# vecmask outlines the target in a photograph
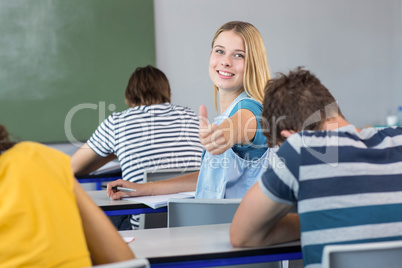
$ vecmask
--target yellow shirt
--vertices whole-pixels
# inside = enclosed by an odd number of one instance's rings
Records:
[[[33,142],[21,142],[4,153],[0,157],[0,267],[85,267],[92,266],[73,189],[74,176],[71,170],[69,157],[61,152]]]

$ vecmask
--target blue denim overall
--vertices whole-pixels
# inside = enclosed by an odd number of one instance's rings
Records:
[[[255,183],[265,170],[269,167],[272,149],[268,148],[260,158],[249,160],[241,158],[230,148],[220,155],[212,155],[204,149],[200,172],[198,179],[195,198],[212,199],[235,198],[242,198],[251,186]],[[223,114],[217,117],[215,124],[219,125],[223,120],[228,118],[235,105],[244,98],[249,98],[245,92],[242,92],[226,110]]]

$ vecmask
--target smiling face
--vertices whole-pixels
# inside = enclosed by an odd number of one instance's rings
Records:
[[[219,89],[219,91],[236,92],[243,88],[243,80],[245,65],[245,46],[242,37],[233,31],[224,31],[216,38],[211,51],[209,66],[209,74],[212,81]]]

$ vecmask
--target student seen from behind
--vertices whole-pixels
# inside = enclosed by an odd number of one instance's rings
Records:
[[[90,138],[72,157],[72,167],[75,174],[80,175],[88,174],[108,162],[117,158],[120,164],[122,172],[122,181],[133,183],[142,182],[145,170],[166,169],[172,168],[179,169],[196,168],[200,166],[202,147],[198,136],[199,126],[198,115],[191,109],[183,106],[171,104],[171,92],[168,79],[162,71],[152,66],[138,67],[129,79],[125,94],[125,99],[129,108],[124,111],[112,114],[102,122]],[[112,216],[115,226],[120,230],[139,228],[139,215],[128,216]]]
[[[103,264],[133,259],[135,256],[100,208],[96,206],[75,179],[71,169],[69,156],[56,150],[34,142],[20,142],[16,144],[9,139],[7,131],[4,126],[0,125],[0,189],[2,193],[0,200],[0,267],[87,267],[97,264]]]
[[[402,223],[402,203],[399,197],[402,190],[402,128],[389,128],[381,129],[367,128],[361,130],[347,121],[342,114],[334,98],[323,84],[310,72],[300,67],[286,74],[281,74],[267,83],[263,105],[263,115],[265,131],[269,145],[282,145],[274,155],[272,168],[268,169],[253,187],[245,195],[233,219],[230,232],[231,243],[235,246],[255,246],[281,243],[301,238],[304,265],[309,268],[321,267],[322,252],[324,247],[331,244],[348,244],[402,239],[399,227]],[[295,204],[298,209],[298,214],[287,214]]]

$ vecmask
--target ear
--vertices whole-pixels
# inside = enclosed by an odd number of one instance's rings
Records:
[[[296,133],[295,131],[291,130],[282,130],[280,133],[282,137],[287,138],[291,136],[292,134]]]

